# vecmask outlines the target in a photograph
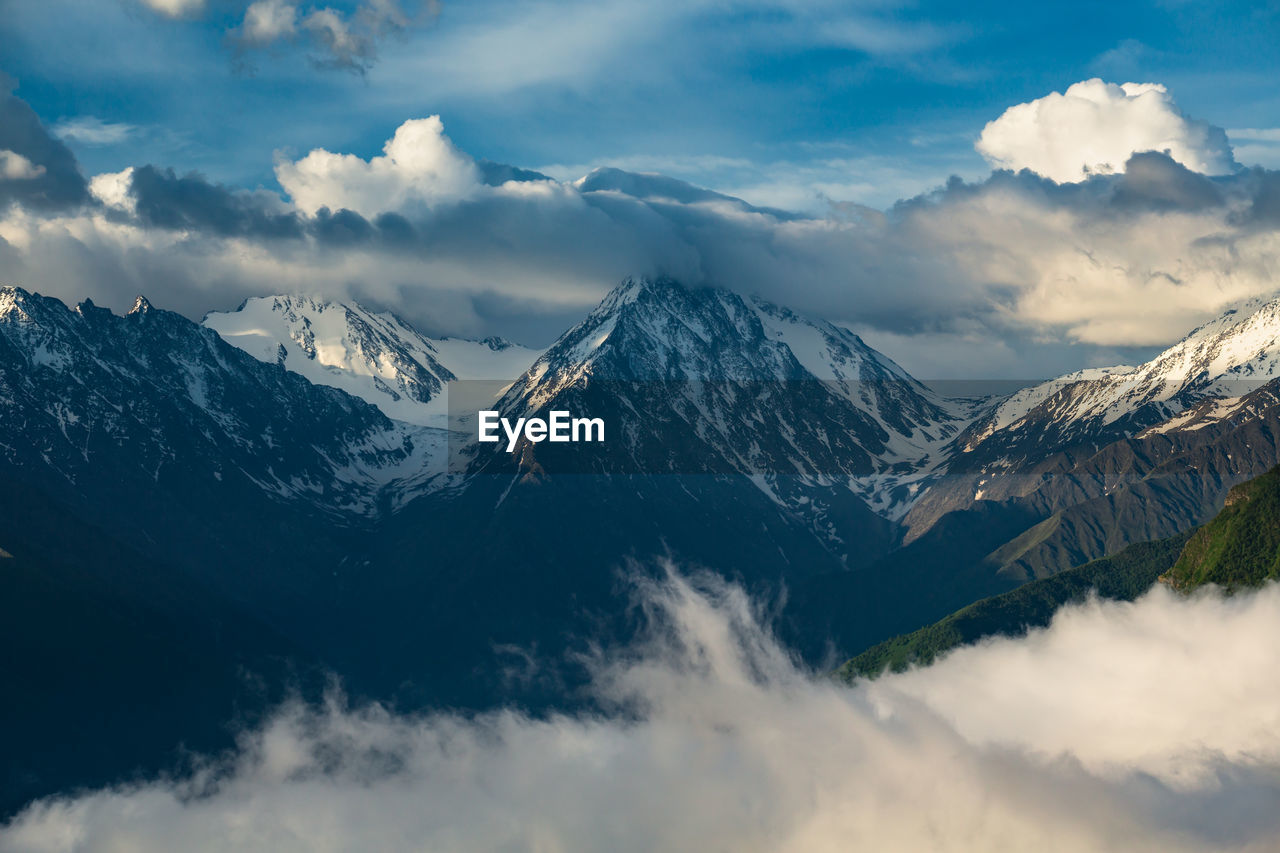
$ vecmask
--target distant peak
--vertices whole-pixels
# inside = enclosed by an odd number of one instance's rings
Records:
[[[515,345],[504,338],[497,336],[491,336],[483,339],[479,342],[486,346],[492,351],[498,352],[509,349]]]
[[[96,305],[91,298],[86,298],[76,306],[75,311],[83,317],[99,316],[99,317],[112,315],[110,309]]]
[[[132,307],[128,313],[129,315],[138,314],[147,314],[153,307],[144,295],[138,295]]]

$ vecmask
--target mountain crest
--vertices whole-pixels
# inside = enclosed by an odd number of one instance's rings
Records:
[[[457,379],[509,379],[522,373],[537,356],[537,352],[497,339],[480,342],[453,338],[431,339],[393,313],[376,311],[354,302],[337,302],[296,293],[246,299],[234,312],[207,314],[202,323],[228,342],[264,362],[281,365],[317,384],[339,388],[379,407],[390,418],[420,425],[443,426],[447,415],[446,384]]]
[[[1189,333],[1186,337],[1141,366],[1087,369],[1018,392],[999,404],[966,440],[965,449],[971,451],[994,436],[1004,445],[1015,432],[1034,433],[1040,446],[1049,441],[1064,443],[1083,435],[1120,435],[1158,425],[1208,398],[1238,398],[1280,375],[1280,299],[1256,299],[1234,308]]]
[[[669,277],[624,279],[582,322],[566,333],[510,388],[497,407],[509,415],[524,416],[552,409],[610,414],[621,440],[611,445],[599,465],[636,473],[739,473],[759,476],[770,495],[784,501],[776,478],[797,476],[843,483],[888,516],[901,513],[936,466],[939,451],[964,425],[962,414],[849,331],[728,290],[686,287]]]

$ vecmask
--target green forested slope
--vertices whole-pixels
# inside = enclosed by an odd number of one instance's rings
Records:
[[[1176,564],[1164,578],[1176,589],[1187,591],[1206,584],[1216,584],[1229,589],[1258,585],[1268,580],[1280,578],[1280,465],[1263,475],[1234,487],[1229,493],[1223,510],[1191,537]]]
[[[1142,594],[1174,563],[1191,534],[1186,532],[1167,539],[1131,545],[1119,553],[1022,586],[1012,591],[976,602],[927,627],[879,643],[845,663],[836,673],[846,682],[861,677],[873,677],[888,669],[899,671],[912,664],[927,665],[947,650],[994,635],[1018,635],[1030,628],[1048,625],[1055,611],[1064,604],[1084,599],[1092,589],[1107,599],[1131,600]]]

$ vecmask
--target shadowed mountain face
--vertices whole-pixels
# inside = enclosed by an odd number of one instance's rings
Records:
[[[0,671],[0,752],[5,758],[0,776],[0,813],[9,814],[31,798],[84,785],[104,785],[135,775],[150,776],[184,767],[194,752],[212,753],[231,747],[239,727],[253,722],[292,691],[315,697],[321,688],[325,670],[313,655],[227,596],[175,566],[145,555],[131,542],[133,530],[109,531],[81,521],[73,509],[34,488],[0,490]]]
[[[0,501],[0,541],[15,608],[9,623],[8,683],[36,685],[23,706],[56,717],[140,703],[189,717],[214,744],[229,708],[257,707],[238,698],[239,672],[257,673],[278,688],[291,660],[331,669],[356,693],[412,707],[571,706],[584,673],[576,650],[627,641],[637,627],[629,579],[666,557],[737,580],[777,606],[780,632],[812,662],[822,663],[926,625],[978,599],[1208,520],[1233,485],[1276,464],[1280,390],[1274,383],[1228,398],[1221,377],[1269,375],[1265,354],[1244,352],[1265,338],[1266,312],[1198,330],[1161,373],[1146,365],[1091,391],[1068,377],[1010,399],[957,401],[941,397],[844,328],[724,291],[688,289],[671,280],[628,280],[544,353],[496,341],[430,340],[387,313],[288,296],[258,300],[199,325],[141,301],[128,316],[0,289]],[[486,403],[508,418],[544,417],[556,410],[602,419],[604,442],[483,444],[432,425],[455,422],[445,403],[460,379],[506,379]],[[117,638],[118,680],[41,681],[38,674],[87,671],[96,632]],[[190,713],[142,684],[148,666],[210,712]],[[175,731],[158,724],[134,742],[157,767]],[[53,791],[61,777],[24,771],[9,792]],[[128,773],[128,748],[101,757],[100,774]],[[14,737],[14,755],[34,769],[41,741]],[[209,673],[188,690],[183,672]]]

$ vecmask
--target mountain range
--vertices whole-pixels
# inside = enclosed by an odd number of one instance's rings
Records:
[[[776,604],[778,631],[814,664],[829,663],[931,623],[976,601],[1204,523],[1220,509],[1233,485],[1268,471],[1280,457],[1280,302],[1253,303],[1223,315],[1144,365],[1084,371],[994,398],[949,399],[844,328],[750,296],[658,279],[628,279],[547,349],[428,336],[388,311],[298,295],[263,296],[197,323],[141,300],[123,316],[85,302],[74,307],[12,287],[0,289],[0,475],[0,575],[7,600],[31,603],[7,628],[11,675],[38,649],[42,672],[90,672],[97,635],[116,636],[119,690],[96,681],[8,679],[24,690],[23,719],[4,729],[15,769],[3,783],[5,809],[41,793],[173,760],[174,731],[141,723],[117,753],[103,755],[95,779],[73,777],[72,762],[40,762],[41,716],[140,706],[199,718],[203,745],[229,737],[216,718],[233,706],[248,714],[280,691],[243,689],[295,667],[338,674],[351,692],[407,707],[562,707],[577,700],[584,648],[626,642],[644,616],[631,607],[633,577],[658,571],[662,559],[726,576]],[[564,410],[605,420],[603,444],[518,443],[514,453],[472,440],[475,400],[515,419]],[[146,670],[210,672],[209,691],[161,689]]]

